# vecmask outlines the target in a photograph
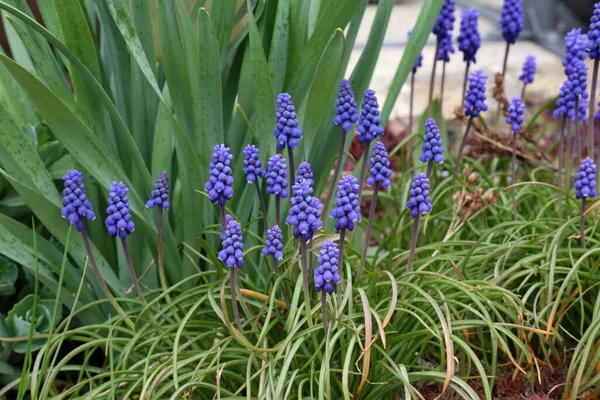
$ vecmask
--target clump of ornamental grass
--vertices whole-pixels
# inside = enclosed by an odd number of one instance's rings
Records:
[[[165,276],[163,252],[163,211],[170,209],[169,194],[169,182],[167,172],[162,172],[157,179],[154,186],[154,189],[151,193],[151,199],[146,202],[146,207],[152,210],[155,206],[158,210],[158,241],[157,245],[158,253],[158,265],[159,277],[163,291],[166,292],[167,288],[166,276]]]
[[[209,178],[205,185],[205,189],[207,190],[209,199],[213,204],[218,203],[220,213],[221,231],[224,232],[226,225],[226,218],[225,205],[227,201],[233,197],[233,180],[231,164],[233,157],[230,152],[229,148],[222,144],[219,144],[214,147],[211,161],[209,167]]]
[[[371,205],[368,218],[368,224],[364,239],[364,246],[361,258],[360,267],[357,277],[361,277],[364,270],[364,266],[366,259],[367,250],[369,246],[374,217],[376,209],[379,190],[387,190],[391,185],[390,178],[392,174],[390,167],[390,162],[388,158],[388,153],[383,143],[379,141],[374,144],[373,153],[370,163],[370,174],[366,182],[370,187],[373,187],[373,192],[371,200]]]
[[[536,59],[534,55],[528,55],[524,61],[522,69],[522,73],[519,77],[519,80],[523,83],[521,94],[521,98],[524,102],[525,99],[526,87],[534,81],[537,66],[536,65]]]
[[[487,111],[485,88],[487,79],[487,76],[480,70],[476,70],[469,76],[469,86],[464,104],[464,109],[465,115],[469,117],[461,143],[458,154],[455,166],[452,180],[452,184],[454,184],[460,165],[464,149],[470,129],[473,123],[473,119],[479,117],[482,111]]]
[[[419,53],[418,57],[411,71],[410,91],[409,112],[409,118],[408,135],[412,134],[413,129],[414,111],[414,105],[415,83],[415,76],[417,71],[422,65],[423,57],[422,53]],[[408,35],[409,39],[413,30],[409,30]]]
[[[288,175],[287,170],[286,159],[277,153],[269,159],[267,164],[266,187],[266,194],[275,196],[276,214],[276,224],[280,226],[281,210],[281,198],[285,199],[288,197],[288,193],[287,189],[288,183],[287,179]]]
[[[461,104],[464,103],[467,84],[471,63],[476,64],[476,55],[481,45],[481,39],[478,26],[479,12],[474,8],[469,9],[462,9],[461,16],[460,33],[457,39],[458,48],[463,54],[463,60],[466,64],[462,91]]]
[[[443,99],[443,93],[445,77],[445,70],[446,64],[449,60],[450,54],[454,53],[454,49],[452,45],[452,34],[455,18],[455,0],[445,0],[433,28],[433,33],[436,37],[437,42],[432,70],[429,93],[429,117],[433,115],[432,105],[433,97],[433,93],[435,82],[435,74],[437,61],[443,61],[443,66],[441,88],[441,99]],[[441,111],[442,100],[440,100],[440,109]]]
[[[596,3],[594,6],[594,10],[590,22],[587,37],[586,50],[593,61],[592,84],[590,92],[589,113],[588,115],[590,123],[588,127],[588,154],[592,155],[594,147],[594,129],[595,105],[596,92],[598,81],[598,74],[600,58],[600,3]]]
[[[262,213],[264,228],[266,232],[268,227],[267,212],[266,207],[259,180],[259,178],[265,178],[268,172],[263,169],[259,156],[259,149],[254,145],[250,144],[245,147],[244,152],[244,164],[243,171],[246,176],[247,183],[255,186],[260,208]]]
[[[274,136],[277,141],[277,150],[284,150],[287,146],[288,157],[290,169],[289,180],[290,188],[294,182],[295,168],[293,150],[299,146],[299,140],[303,135],[303,131],[299,128],[299,124],[295,107],[292,102],[291,95],[287,93],[280,93],[277,97],[276,114],[275,119],[276,125],[274,131]]]
[[[574,188],[576,192],[576,198],[581,200],[580,225],[580,234],[581,246],[585,248],[585,218],[586,202],[588,198],[594,198],[596,195],[596,177],[597,169],[592,159],[588,157],[582,161],[578,172],[575,177]]]
[[[514,97],[511,101],[508,108],[508,115],[506,122],[510,127],[513,134],[512,158],[511,169],[511,191],[512,201],[513,217],[516,221],[517,215],[515,189],[514,185],[516,184],[515,172],[517,160],[516,161],[517,138],[523,122],[523,117],[525,109],[525,105],[520,97]]]
[[[331,125],[341,128],[340,141],[340,145],[335,163],[332,182],[337,182],[340,174],[344,152],[346,145],[347,134],[352,130],[353,126],[359,119],[356,108],[357,106],[354,94],[350,82],[344,78],[340,85],[336,102],[336,106],[334,111],[335,115]],[[327,211],[333,194],[333,190],[329,190],[326,199],[324,203],[323,216],[327,216]]]
[[[358,184],[359,185],[358,196],[360,198],[364,181],[370,154],[370,148],[371,142],[384,134],[384,129],[380,115],[379,105],[374,90],[367,89],[364,94],[359,121],[357,129],[358,133],[358,142],[364,144],[365,148],[362,157],[362,161]]]

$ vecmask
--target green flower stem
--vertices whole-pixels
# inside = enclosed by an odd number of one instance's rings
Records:
[[[452,180],[452,186],[455,183],[463,153],[464,149],[470,129],[472,124],[473,118],[473,116],[470,116],[465,129],[459,150]]]
[[[504,83],[506,74],[508,58],[509,54],[510,47],[510,43],[507,42],[506,44],[502,73],[502,79],[504,85]],[[497,128],[498,124],[498,123],[500,119],[500,114],[502,110],[502,103],[503,102],[499,101],[496,116],[496,120],[495,124]]]
[[[236,268],[234,267],[230,269],[231,295],[232,308],[235,322],[237,327],[241,333],[243,329],[239,315],[239,311],[238,309],[236,291],[237,291],[236,286],[237,277],[236,276]]]
[[[414,220],[414,224],[413,228],[411,245],[408,262],[407,267],[407,273],[411,273],[413,269],[414,258],[417,240],[419,232],[419,225],[420,215],[418,215]]]
[[[428,163],[427,167],[427,171],[426,175],[429,180],[430,177],[432,172],[433,166],[433,160],[429,160]]]
[[[562,188],[563,186],[562,177],[564,165],[564,157],[565,133],[567,117],[565,114],[562,119],[559,140],[558,178],[557,187]],[[559,216],[562,220],[563,214],[563,195],[562,191],[559,191],[559,203],[558,201],[559,209]]]
[[[528,85],[524,84],[523,85],[521,93],[521,98],[523,101],[524,102],[526,91],[526,86]]]
[[[368,224],[365,237],[363,252],[361,258],[360,268],[358,274],[357,279],[361,277],[364,271],[364,266],[365,264],[367,251],[369,244],[375,212],[377,204],[377,198],[380,184],[377,181],[373,189],[373,193],[371,201],[371,205],[368,220]]]
[[[585,240],[585,217],[586,203],[587,197],[583,197],[582,200],[581,206],[580,221],[580,231],[581,247],[584,248],[586,247]]]
[[[326,294],[325,290],[321,290],[321,304],[322,314],[323,326],[325,334],[325,337],[327,337],[328,327],[328,319],[326,301]]]
[[[340,144],[337,157],[335,164],[333,178],[333,184],[331,188],[328,192],[323,208],[322,217],[324,223],[328,214],[328,210],[334,191],[335,184],[337,183],[341,169],[341,165],[343,157],[345,147],[346,137],[347,133],[342,130]]]
[[[293,151],[288,144],[287,148],[289,161],[289,190],[291,191],[295,181],[295,171],[294,158]]]
[[[440,97],[439,109],[440,111],[440,118],[443,119],[443,108],[444,90],[445,84],[446,70],[446,66],[447,62],[443,60],[442,65],[442,76],[441,80]]]
[[[226,213],[225,206],[223,205],[219,205],[220,214],[221,224],[221,232],[224,233],[226,229]]]
[[[267,231],[268,227],[267,212],[265,203],[261,188],[258,182],[255,182],[254,185],[256,187],[257,195],[262,214],[265,233]]]
[[[516,181],[515,175],[516,163],[517,162],[516,157],[517,137],[518,133],[513,131],[512,161],[511,168],[511,184],[512,186],[511,191],[512,201],[513,215],[513,219],[516,220],[517,218],[516,200],[515,189],[514,185]]]
[[[594,130],[595,112],[594,114],[596,103],[595,103],[597,80],[598,82],[599,59],[595,59],[593,66],[592,79],[592,83],[590,91],[589,110],[588,135],[587,141],[588,151],[588,155],[590,158],[594,158]]]
[[[312,328],[313,324],[311,312],[310,300],[309,283],[309,276],[307,254],[306,241],[300,238],[301,252],[301,258],[303,278],[304,295],[305,303],[305,308],[306,316],[309,328]]]
[[[467,86],[468,78],[470,67],[470,62],[467,62],[465,70],[465,72],[463,84],[461,102],[461,107],[465,106],[464,105],[466,92]]]
[[[344,265],[343,261],[344,257],[344,248],[346,232],[345,228],[340,231],[339,248],[339,253],[338,262],[339,266],[338,270],[340,277],[340,284],[336,286],[338,286],[339,292],[338,290],[338,295],[342,293],[343,291],[343,273]]]
[[[142,291],[139,281],[135,272],[126,239],[121,239],[121,241],[125,257],[128,267],[133,284],[138,297],[144,306],[148,305],[147,304],[146,300]]]
[[[170,304],[170,298],[168,294],[168,289],[167,285],[165,272],[164,268],[163,247],[163,209],[160,205],[158,208],[158,245],[157,243],[158,251],[158,263],[159,277],[161,284],[162,289],[165,294],[167,292],[166,299]]]
[[[290,304],[283,283],[282,283],[280,288],[282,296],[283,299],[286,304],[288,310],[290,310]],[[274,265],[274,269],[275,273],[279,276],[281,276],[281,273],[279,268],[278,261],[277,259],[273,258]]]
[[[360,172],[359,183],[358,181],[359,187],[358,198],[360,202],[367,169],[370,156],[370,150],[371,144],[372,143],[369,142],[365,143],[365,149],[363,153],[362,163]]]
[[[279,195],[275,195],[276,214],[276,222],[277,226],[281,227],[280,224],[280,218],[281,210],[280,197]]]

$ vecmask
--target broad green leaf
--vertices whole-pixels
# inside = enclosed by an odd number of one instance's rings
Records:
[[[2,89],[0,92],[0,104],[18,121],[22,124],[29,123],[34,123],[37,119],[35,115],[33,106],[18,84],[12,77],[3,65],[0,65],[0,86]]]
[[[152,175],[157,177],[160,173],[165,172],[171,177],[171,171],[173,155],[173,137],[175,136],[173,126],[171,120],[171,114],[169,109],[161,103],[158,107],[158,111],[156,117],[154,137],[152,152]],[[168,87],[165,87],[163,98],[168,105],[170,101]]]
[[[16,265],[3,259],[0,259],[0,296],[8,296],[14,294],[16,291],[15,284],[17,280],[18,276],[18,269]]]
[[[274,89],[276,93],[283,91],[283,87],[285,80],[288,56],[289,32],[290,27],[289,16],[290,8],[289,1],[281,1],[277,3],[277,11],[269,56],[268,67]]]
[[[286,77],[289,81],[290,73],[293,72],[289,66],[295,66],[300,58],[302,51],[305,47],[308,39],[308,18],[311,0],[289,0],[289,49],[293,50],[288,53],[288,69]]]
[[[226,51],[229,44],[232,30],[235,21],[234,19],[236,11],[236,0],[221,0],[217,1],[212,1],[210,12],[210,17],[214,24],[214,29],[218,44],[218,53],[221,60],[223,60],[226,55]],[[200,40],[202,41],[202,35],[200,35]]]
[[[35,67],[31,58],[27,51],[26,47],[15,30],[12,24],[8,21],[6,12],[2,12],[2,16],[4,28],[6,33],[6,38],[13,58],[26,69],[31,72],[35,72]]]

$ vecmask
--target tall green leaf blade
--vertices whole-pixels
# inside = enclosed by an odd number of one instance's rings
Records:
[[[277,11],[274,29],[269,56],[268,65],[269,72],[272,80],[274,89],[276,93],[282,92],[285,80],[288,56],[288,48],[290,23],[289,20],[290,6],[288,1],[280,1],[277,5]]]
[[[14,118],[22,124],[30,123],[32,124],[37,121],[33,106],[23,91],[3,65],[0,65],[0,86],[2,89],[0,92],[0,103],[6,111],[10,113]]]
[[[229,44],[232,30],[235,21],[236,5],[236,0],[220,0],[212,2],[210,15],[213,22],[215,34],[218,42],[218,53],[223,63],[226,51]],[[200,40],[202,40],[202,36],[200,36]]]

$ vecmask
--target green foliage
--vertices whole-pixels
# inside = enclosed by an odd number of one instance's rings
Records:
[[[48,333],[51,328],[52,320],[52,310],[54,306],[54,301],[38,299],[35,308],[35,321],[32,317],[34,314],[34,295],[28,295],[14,305],[11,311],[9,311],[4,321],[7,337],[27,337],[32,327],[34,335]],[[27,341],[14,346],[13,350],[18,353],[24,353],[27,349]],[[31,351],[35,351],[45,344],[45,340],[34,340],[31,346]]]

